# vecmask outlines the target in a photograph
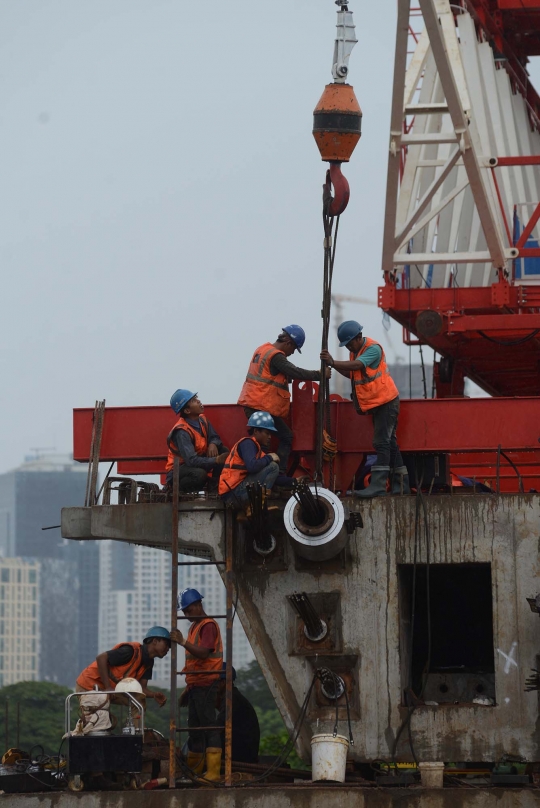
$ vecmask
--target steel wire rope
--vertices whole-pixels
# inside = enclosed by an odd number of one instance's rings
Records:
[[[529,341],[535,337],[540,331],[540,329],[536,329],[528,335],[522,338],[515,340],[499,340],[493,337],[488,336],[484,331],[478,331],[480,336],[492,343],[502,346],[508,347],[517,346],[525,343]]]
[[[324,261],[323,284],[323,296],[321,314],[323,322],[321,346],[321,350],[328,350],[328,338],[330,326],[332,282],[340,218],[339,214],[335,219],[335,233],[334,229],[334,217],[327,214],[328,205],[331,199],[329,185],[325,183],[323,194]],[[330,411],[330,392],[329,381],[326,377],[327,366],[325,362],[321,361],[320,379],[318,401],[316,447],[316,459],[315,480],[323,481],[323,455],[324,429],[329,435],[331,426]],[[333,488],[333,464],[331,460],[330,475],[330,487]]]

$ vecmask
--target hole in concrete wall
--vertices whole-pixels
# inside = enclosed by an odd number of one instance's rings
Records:
[[[403,694],[410,686],[415,696],[439,703],[470,703],[475,699],[495,701],[491,566],[487,564],[435,564],[429,566],[429,610],[431,617],[431,654],[428,639],[428,578],[426,564],[418,564],[416,568],[414,633],[411,638],[413,597],[413,565],[400,565],[398,569],[399,581],[402,674]]]

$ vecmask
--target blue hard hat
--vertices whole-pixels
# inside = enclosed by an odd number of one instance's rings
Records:
[[[184,589],[178,596],[177,603],[177,608],[183,610],[193,603],[203,600],[203,596],[197,590],[192,588]]]
[[[299,353],[301,353],[301,349],[305,342],[305,333],[302,327],[296,324],[292,324],[283,328],[283,331],[288,334],[295,344],[297,349]]]
[[[272,416],[268,412],[258,411],[251,415],[248,421],[248,427],[261,429],[265,429],[270,431],[277,432]]]
[[[171,636],[169,631],[165,628],[161,626],[154,626],[148,630],[144,638],[143,642],[146,643],[150,642],[153,638],[165,639],[171,642]]]
[[[187,405],[190,400],[198,394],[186,389],[178,389],[171,397],[170,401],[170,405],[176,414],[179,414],[183,408]]]
[[[349,342],[363,332],[363,326],[356,321],[344,321],[338,328],[337,333],[340,347],[346,346]]]
[[[226,663],[224,660],[222,666],[222,671],[220,674],[220,679],[225,680],[226,678]],[[236,677],[236,671],[234,667],[232,667],[232,678],[233,682],[235,681]]]

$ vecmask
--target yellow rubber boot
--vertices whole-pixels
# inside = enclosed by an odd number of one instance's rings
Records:
[[[205,779],[213,781],[219,781],[221,778],[221,765],[222,749],[215,747],[208,747],[206,750],[206,762],[207,770],[203,776]]]
[[[190,769],[197,775],[201,775],[203,770],[205,761],[205,757],[203,752],[196,752],[188,751],[187,764]]]

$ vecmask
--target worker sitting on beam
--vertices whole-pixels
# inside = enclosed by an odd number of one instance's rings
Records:
[[[166,481],[169,486],[172,482],[174,462],[174,457],[178,455],[180,464],[179,475],[179,490],[183,493],[199,491],[204,487],[211,472],[216,487],[218,477],[229,450],[223,445],[219,436],[203,414],[204,408],[197,394],[185,389],[178,389],[171,398],[170,405],[179,418],[166,439],[169,449],[166,467],[167,474]]]
[[[219,626],[213,618],[207,616],[202,605],[203,595],[194,589],[185,589],[178,597],[178,606],[191,623],[186,639],[178,629],[172,632],[173,639],[177,640],[185,649],[185,665],[182,673],[186,674],[186,687],[180,699],[180,707],[188,705],[189,747],[187,764],[194,773],[201,774],[206,761],[206,770],[203,777],[209,780],[220,780],[220,774],[222,750],[221,745],[221,734],[216,722],[216,713],[218,690],[223,661],[223,646]],[[198,727],[210,727],[215,729],[203,730]]]
[[[244,508],[248,505],[249,497],[245,486],[257,483],[266,488],[267,492],[271,490],[279,475],[279,454],[269,452],[272,434],[277,432],[273,417],[267,412],[256,411],[248,419],[248,437],[244,437],[233,446],[226,460],[220,477],[219,488],[219,493],[225,502],[233,502]]]
[[[373,445],[377,453],[377,459],[371,470],[371,480],[368,488],[353,493],[361,497],[371,497],[382,496],[387,493],[387,480],[392,476],[391,494],[410,493],[407,468],[404,464],[397,442],[396,434],[400,403],[398,390],[389,373],[382,347],[372,339],[362,335],[362,327],[357,321],[346,321],[338,327],[338,336],[340,347],[346,346],[350,353],[350,361],[336,361],[326,349],[321,352],[321,359],[351,381],[353,403],[357,412],[362,415],[369,414],[373,417],[374,432]]]
[[[287,360],[297,349],[300,354],[305,340],[305,332],[300,326],[292,324],[284,328],[274,343],[266,343],[256,349],[251,360],[245,382],[237,403],[242,405],[248,418],[256,411],[265,411],[272,415],[279,442],[277,450],[280,473],[286,476],[289,457],[292,445],[293,433],[285,420],[289,416],[290,406],[289,382],[294,379],[320,381],[320,370],[305,370],[294,365]],[[327,367],[327,377],[330,378],[331,372]]]

